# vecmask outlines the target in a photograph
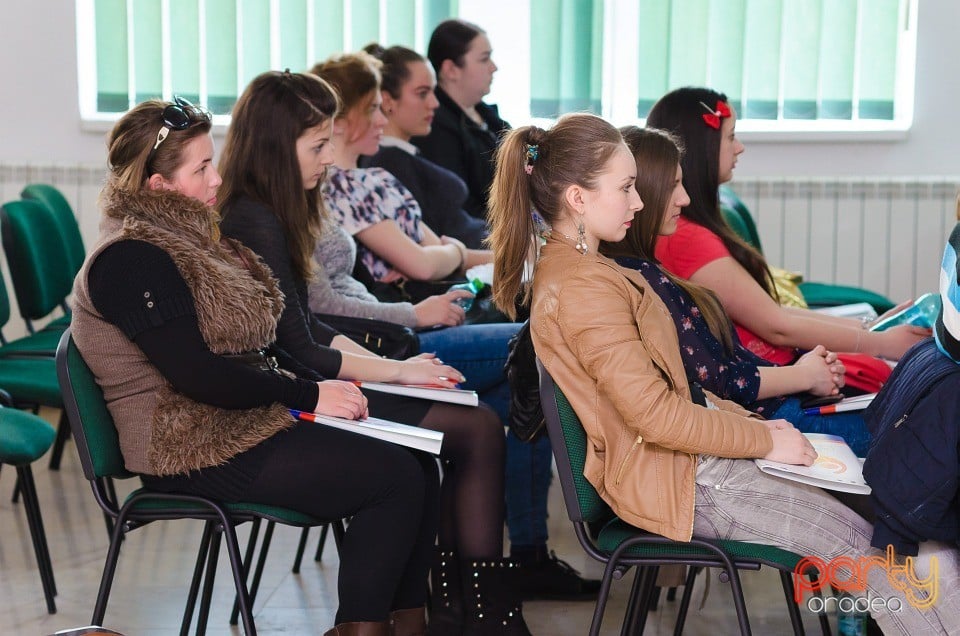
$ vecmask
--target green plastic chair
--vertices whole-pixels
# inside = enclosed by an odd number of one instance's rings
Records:
[[[45,330],[16,339],[10,340],[3,334],[2,329],[7,326],[12,316],[10,300],[5,283],[2,276],[0,276],[0,359],[7,357],[47,357],[52,358],[55,354],[60,335],[60,330]]]
[[[694,578],[699,570],[705,567],[722,568],[721,578],[730,583],[741,634],[751,634],[739,574],[739,570],[756,570],[765,565],[779,570],[793,633],[804,634],[800,612],[793,599],[794,591],[792,575],[802,556],[773,546],[728,540],[693,539],[689,542],[678,542],[634,527],[617,518],[583,474],[588,441],[579,419],[564,395],[538,359],[537,363],[540,376],[540,396],[547,428],[551,441],[566,508],[579,542],[588,555],[606,565],[589,635],[599,635],[612,580],[621,578],[630,565],[642,569],[637,573],[622,628],[624,634],[641,633],[654,597],[657,573],[660,565],[686,565],[690,568],[679,610],[675,633],[681,634],[690,600]],[[596,539],[591,538],[586,525],[601,523],[612,517],[601,529]],[[820,614],[820,624],[823,634],[831,634],[826,614]],[[805,574],[816,579],[817,571],[810,569]]]
[[[825,307],[864,302],[870,304],[879,315],[896,306],[891,300],[880,294],[858,287],[803,281],[798,286],[809,307]],[[762,254],[763,252],[758,232],[752,216],[744,203],[729,186],[720,186],[720,199],[721,211],[726,222],[736,234]]]
[[[53,427],[44,420],[32,414],[11,408],[0,407],[0,466],[7,464],[15,467],[18,478],[18,487],[22,497],[39,571],[48,613],[53,614],[57,611],[54,598],[57,592],[35,484],[31,468],[31,464],[40,458],[52,445],[55,435]]]
[[[65,315],[52,321],[46,327],[61,330],[69,324],[69,309],[65,300],[72,293],[73,278],[67,256],[63,249],[58,226],[53,214],[41,203],[31,200],[19,200],[4,204],[0,213],[3,246],[6,254],[17,303],[28,330],[32,334],[37,332],[33,322],[51,315],[58,307],[63,309]]]
[[[62,247],[71,276],[75,277],[79,271],[85,259],[85,250],[81,233],[76,216],[71,206],[60,190],[51,185],[45,184],[29,184],[21,192],[21,198],[38,201],[45,206],[53,215],[59,230]]]
[[[64,398],[65,406],[85,477],[89,481],[98,505],[114,521],[113,530],[91,623],[102,625],[119,556],[120,546],[129,533],[152,522],[165,520],[196,519],[206,521],[181,627],[181,634],[188,634],[201,582],[203,587],[200,603],[197,634],[205,631],[221,539],[225,539],[245,634],[257,634],[252,611],[254,598],[248,591],[246,583],[255,536],[251,534],[247,558],[241,558],[235,527],[247,521],[257,524],[264,520],[302,528],[322,525],[332,520],[320,520],[286,508],[248,503],[224,503],[205,497],[157,492],[144,487],[134,490],[121,504],[107,484],[109,480],[131,478],[136,476],[125,468],[116,429],[99,386],[72,339],[68,328],[63,334],[56,358],[57,370]]]

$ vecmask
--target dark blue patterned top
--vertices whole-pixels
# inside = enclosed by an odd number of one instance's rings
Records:
[[[780,397],[757,400],[760,378],[758,366],[776,366],[744,348],[734,332],[734,351],[731,355],[710,331],[699,309],[688,294],[670,280],[655,262],[643,259],[620,257],[615,260],[623,267],[636,270],[642,274],[667,307],[675,322],[684,366],[688,381],[697,383],[705,389],[722,398],[731,400],[758,414],[771,416],[781,405],[786,398]]]

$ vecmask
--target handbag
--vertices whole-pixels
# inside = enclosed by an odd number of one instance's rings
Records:
[[[413,329],[403,325],[376,319],[326,314],[315,314],[320,321],[374,353],[383,357],[394,359],[405,359],[418,354],[420,349],[419,340]]]
[[[521,442],[532,442],[545,432],[545,422],[539,392],[539,375],[536,365],[535,353],[530,332],[529,319],[508,342],[508,354],[504,369],[510,388],[510,401],[508,409],[508,427]]]

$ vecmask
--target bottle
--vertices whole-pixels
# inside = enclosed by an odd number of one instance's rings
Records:
[[[479,278],[475,278],[464,283],[456,284],[451,286],[447,291],[460,290],[464,290],[473,294],[473,297],[459,298],[454,302],[462,307],[464,311],[468,311],[472,308],[476,295],[486,286]]]
[[[848,592],[843,592],[839,598],[837,606],[837,632],[839,636],[866,636],[867,632],[867,612],[861,611],[857,608],[857,599]]]
[[[895,314],[877,322],[870,327],[869,331],[882,331],[898,325],[911,325],[929,328],[933,327],[941,309],[942,300],[939,294],[927,293],[917,298],[913,304],[905,309]]]

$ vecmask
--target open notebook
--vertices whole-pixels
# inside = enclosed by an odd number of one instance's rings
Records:
[[[834,435],[807,433],[805,435],[818,453],[818,457],[814,464],[808,467],[781,463],[760,459],[754,460],[761,471],[777,477],[804,483],[826,489],[857,494],[870,494],[871,490],[863,478],[861,462],[843,439]]]

